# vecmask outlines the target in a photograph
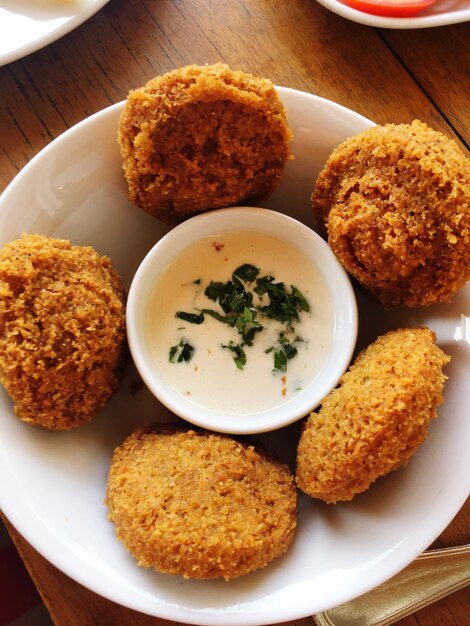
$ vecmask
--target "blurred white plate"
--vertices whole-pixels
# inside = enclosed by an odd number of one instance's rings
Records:
[[[106,4],[110,0],[71,0],[67,2],[63,0],[0,0],[0,66],[9,63],[25,56],[51,43],[71,31],[90,17]]]
[[[455,515],[469,494],[470,467],[468,407],[470,403],[469,371],[470,291],[467,287],[456,296],[452,304],[412,311],[386,312],[359,295],[360,344],[370,342],[380,332],[396,326],[428,324],[437,331],[440,345],[452,356],[440,418],[432,424],[429,438],[408,466],[376,482],[372,488],[349,503],[328,506],[304,496],[300,497],[298,534],[293,545],[286,554],[262,570],[233,581],[190,581],[141,569],[117,540],[103,503],[107,473],[112,451],[137,425],[169,416],[139,383],[134,369],[129,370],[122,388],[102,414],[89,424],[67,433],[43,431],[24,424],[13,416],[10,398],[0,389],[0,507],[24,537],[54,565],[87,587],[112,600],[145,613],[172,620],[203,625],[257,625],[283,622],[325,610],[370,590],[407,565],[436,538]],[[0,198],[0,246],[26,231],[69,238],[75,243],[88,244],[109,255],[128,286],[143,255],[168,230],[158,221],[128,203],[116,138],[116,127],[122,104],[117,104],[80,123],[51,143],[25,167]],[[308,94],[280,88],[294,133],[293,150],[296,159],[289,163],[278,189],[266,205],[287,213],[308,224],[312,223],[309,197],[318,172],[333,148],[343,139],[372,125],[368,120],[336,104]],[[294,459],[298,425],[257,437],[288,460]]]
[[[439,0],[433,5],[424,10],[414,17],[388,17],[368,14],[350,7],[338,0],[317,0],[317,2],[333,12],[347,19],[366,25],[383,28],[400,29],[410,29],[442,26],[470,21],[470,5],[469,0]]]

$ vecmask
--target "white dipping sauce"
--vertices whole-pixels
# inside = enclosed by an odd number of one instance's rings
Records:
[[[156,281],[146,314],[146,334],[149,351],[156,368],[169,385],[180,392],[197,405],[218,411],[243,415],[263,411],[282,404],[311,383],[319,373],[332,341],[333,327],[333,313],[327,288],[320,273],[303,253],[292,244],[262,232],[228,231],[199,240],[189,246],[167,266]],[[203,294],[210,281],[228,282],[236,268],[247,263],[260,268],[259,277],[271,275],[279,282],[283,282],[288,293],[292,284],[305,296],[310,306],[310,312],[300,311],[300,320],[294,322],[294,333],[289,337],[299,336],[303,341],[296,341],[297,355],[288,361],[286,372],[274,371],[273,351],[266,353],[273,346],[278,347],[279,332],[285,329],[285,324],[267,318],[258,312],[256,318],[265,327],[255,335],[252,346],[243,346],[246,356],[245,369],[237,369],[231,350],[221,347],[232,342],[239,345],[243,339],[236,329],[205,314],[204,322],[198,326],[175,317],[177,310],[196,314],[204,308],[213,309],[225,315],[218,304]],[[181,340],[195,349],[189,362],[170,362],[169,355],[171,347],[179,344]],[[265,295],[261,301],[255,294],[253,305],[269,303]],[[244,283],[245,288],[252,292],[255,283]]]

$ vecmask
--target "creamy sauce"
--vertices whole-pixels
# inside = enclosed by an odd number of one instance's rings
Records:
[[[217,411],[244,414],[263,411],[286,402],[313,381],[320,371],[332,339],[333,327],[333,314],[326,286],[318,271],[301,251],[287,242],[263,233],[243,231],[229,231],[216,236],[201,239],[191,245],[165,268],[155,285],[146,316],[146,336],[154,364],[167,383],[198,405]],[[255,335],[252,346],[243,346],[247,359],[244,369],[237,369],[231,351],[221,347],[231,343],[240,344],[242,339],[238,331],[206,314],[204,322],[198,326],[175,317],[177,311],[196,313],[207,307],[223,313],[218,304],[203,294],[210,281],[228,282],[236,268],[246,263],[260,267],[260,276],[271,275],[289,287],[293,285],[298,288],[309,302],[310,312],[300,312],[300,320],[294,323],[294,333],[303,340],[295,342],[298,354],[287,362],[287,371],[273,371],[273,351],[266,353],[267,349],[277,344],[280,332],[285,326],[258,313],[257,318],[265,328]],[[178,345],[181,341],[189,343],[195,350],[188,362],[170,362],[169,353],[172,346]],[[267,304],[266,295],[262,301],[256,296],[254,304]],[[252,290],[253,285],[247,284],[247,289]]]

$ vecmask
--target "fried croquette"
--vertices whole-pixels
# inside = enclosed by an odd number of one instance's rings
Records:
[[[317,180],[312,196],[313,209],[320,229],[327,229],[329,244],[347,271],[360,282],[373,297],[387,306],[405,305],[411,307],[449,301],[454,293],[463,286],[470,277],[470,161],[455,142],[416,119],[410,124],[375,126],[347,140],[333,151]]]
[[[233,71],[227,65],[219,64],[202,66],[192,65],[166,73],[151,80],[143,87],[130,92],[120,119],[118,136],[130,201],[168,224],[178,223],[196,213],[246,202],[254,203],[268,196],[278,185],[285,163],[290,157],[289,145],[291,134],[286,122],[286,112],[271,81],[239,71]]]
[[[106,403],[117,388],[122,368],[125,335],[124,294],[120,279],[107,257],[99,256],[93,248],[72,245],[69,241],[28,234],[6,245],[0,252],[0,380],[13,400],[16,415],[25,422],[54,430],[68,430],[90,420]]]
[[[296,481],[299,487],[310,496],[332,503],[342,500],[350,500],[357,494],[366,490],[376,479],[405,464],[425,439],[429,423],[437,414],[436,409],[443,401],[442,393],[445,377],[441,369],[450,359],[435,343],[435,334],[427,328],[394,330],[382,336],[359,354],[347,373],[343,375],[339,386],[325,398],[318,413],[312,413],[307,419],[298,445]]]
[[[110,519],[115,525],[117,536],[142,567],[152,567],[161,572],[195,579],[235,578],[261,568],[286,551],[293,539],[296,525],[296,487],[288,467],[252,447],[225,436],[207,432],[155,426],[136,429],[114,453],[108,479],[106,498]]]

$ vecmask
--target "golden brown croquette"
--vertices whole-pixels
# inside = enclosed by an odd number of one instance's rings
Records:
[[[143,87],[130,92],[120,119],[118,136],[130,201],[167,223],[175,224],[198,212],[246,202],[257,202],[270,194],[278,184],[286,161],[290,158],[289,144],[291,133],[287,125],[286,112],[271,81],[239,71],[233,71],[227,65],[219,64],[202,66],[192,65],[168,72],[151,80]]]
[[[327,229],[329,244],[347,271],[359,281],[374,297],[387,306],[404,305],[412,307],[446,301],[470,278],[470,161],[455,142],[416,119],[410,124],[375,126],[349,139],[334,150],[318,178],[312,196],[313,209],[320,229]]]
[[[436,408],[443,401],[442,392],[445,377],[441,369],[450,360],[435,343],[435,334],[427,328],[394,330],[380,337],[358,355],[354,363],[340,381],[340,385],[325,398],[318,413],[312,413],[307,419],[298,445],[296,478],[298,486],[308,495],[331,503],[352,499],[354,495],[364,491],[379,477],[405,464],[425,439],[429,423],[436,415]]]
[[[69,241],[28,234],[6,245],[0,252],[0,380],[13,400],[16,415],[27,423],[55,430],[67,430],[91,419],[105,404],[118,386],[122,365],[125,334],[124,295],[120,279],[107,257],[99,256],[93,248],[72,245]]]
[[[235,578],[265,566],[287,550],[293,539],[296,523],[296,491],[293,478],[288,467],[250,446],[242,444],[231,438],[213,433],[155,426],[136,429],[114,453],[109,474],[106,499],[110,519],[115,525],[117,536],[142,567],[153,567],[160,572],[200,579]]]

